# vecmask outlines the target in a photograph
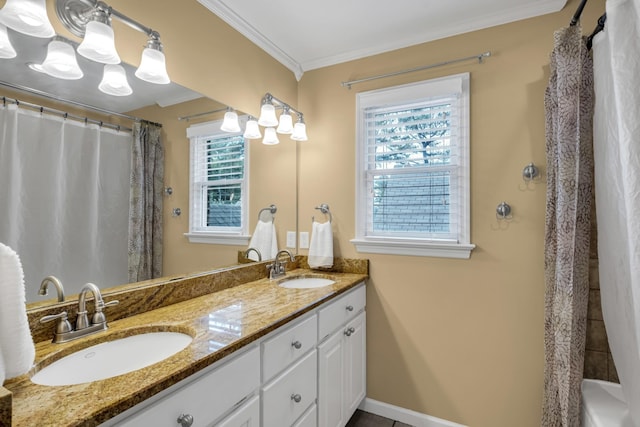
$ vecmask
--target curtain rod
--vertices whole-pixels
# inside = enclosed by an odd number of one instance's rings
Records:
[[[491,52],[488,51],[483,53],[467,57],[452,60],[429,65],[385,74],[370,77],[351,81],[341,82],[341,86],[349,88],[350,90],[352,85],[373,80],[396,76],[404,74],[438,67],[460,62],[467,61],[472,59],[476,59],[479,63],[483,63],[483,58],[491,56]]]
[[[107,127],[117,131],[132,132],[131,128],[125,126],[117,125],[110,123],[106,123],[102,121],[76,115],[59,110],[31,103],[13,98],[9,98],[5,96],[1,97],[3,105],[10,103],[17,105],[19,107],[25,106],[33,109],[41,113],[45,113],[58,115],[66,119],[70,119],[86,123],[98,124],[101,127]]]
[[[227,107],[219,109],[189,115],[185,116],[178,117],[178,120],[181,121],[185,120],[188,121],[194,118],[212,114],[224,111],[227,111]]]
[[[136,122],[142,121],[143,119],[125,114],[104,109],[79,102],[65,99],[59,97],[46,92],[24,86],[3,81],[0,80],[0,85],[31,94],[49,99],[58,102],[105,114],[124,118]],[[158,126],[163,126],[159,123],[155,123],[147,121],[148,122]]]
[[[575,26],[579,21],[584,8],[588,0],[582,0],[573,16],[571,21],[570,22],[570,26]]]

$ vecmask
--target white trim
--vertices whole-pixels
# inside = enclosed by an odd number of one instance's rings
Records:
[[[284,51],[273,41],[259,31],[248,22],[220,0],[197,0],[204,6],[279,62],[294,73],[299,82],[304,72],[387,52],[440,39],[535,17],[557,12],[565,6],[568,0],[544,0],[533,4],[529,3],[523,6],[513,8],[500,13],[492,13],[482,16],[477,16],[472,19],[458,23],[451,23],[444,29],[433,30],[428,26],[414,37],[383,44],[378,44],[374,47],[369,47],[336,54],[303,62],[299,62]]]
[[[365,398],[360,405],[359,409],[367,412],[404,423],[416,427],[467,427],[464,425],[460,424],[435,417],[375,400],[369,398]]]
[[[226,235],[218,233],[215,234],[202,232],[203,233],[194,232],[183,234],[188,238],[190,243],[197,243],[218,244],[225,245],[248,246],[251,235]]]
[[[475,244],[442,243],[420,242],[415,242],[403,240],[382,240],[376,241],[365,239],[352,239],[350,242],[354,244],[358,252],[369,253],[414,256],[425,256],[460,259],[469,259],[471,251],[475,248]]]
[[[243,18],[222,2],[217,0],[197,0],[200,3],[220,18],[259,47],[264,51],[293,72],[299,82],[304,72],[301,65],[280,48],[272,41],[266,37]]]

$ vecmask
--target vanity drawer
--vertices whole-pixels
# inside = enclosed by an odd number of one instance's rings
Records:
[[[262,417],[263,427],[289,427],[316,401],[317,389],[317,351],[310,352],[264,388],[262,393],[263,411]]]
[[[263,343],[263,374],[265,382],[281,371],[315,346],[317,342],[317,314],[299,322],[274,336]]]
[[[192,416],[194,425],[209,425],[231,409],[235,405],[259,387],[260,383],[260,355],[259,348],[255,347],[194,380],[166,397],[161,399],[120,422],[117,426],[162,426],[173,427],[177,425],[176,420],[183,414]]]
[[[319,310],[319,330],[318,339],[321,340],[323,339],[345,323],[349,321],[365,308],[366,302],[366,289],[364,284],[359,284],[356,288],[345,295],[339,298],[328,306]]]
[[[292,427],[317,427],[317,404],[313,404],[307,411]]]

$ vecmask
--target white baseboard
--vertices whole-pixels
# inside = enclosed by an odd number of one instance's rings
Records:
[[[466,427],[466,426],[431,416],[407,409],[392,405],[369,398],[365,398],[360,405],[358,409],[377,415],[404,423],[416,427]]]

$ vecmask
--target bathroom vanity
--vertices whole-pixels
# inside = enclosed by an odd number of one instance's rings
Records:
[[[280,285],[279,280],[259,279],[111,322],[109,330],[74,342],[55,345],[47,341],[38,343],[35,369],[31,373],[7,382],[4,386],[13,393],[13,425],[93,426],[98,425],[147,426],[253,426],[276,427],[344,426],[366,394],[366,322],[365,271],[360,273],[326,272],[336,283],[316,288],[291,290]],[[63,356],[112,338],[152,331],[174,331],[188,334],[194,339],[185,349],[156,364],[126,374],[89,383],[64,386],[44,386],[31,383],[29,375]],[[287,278],[310,275],[309,269],[297,269],[287,273]]]

